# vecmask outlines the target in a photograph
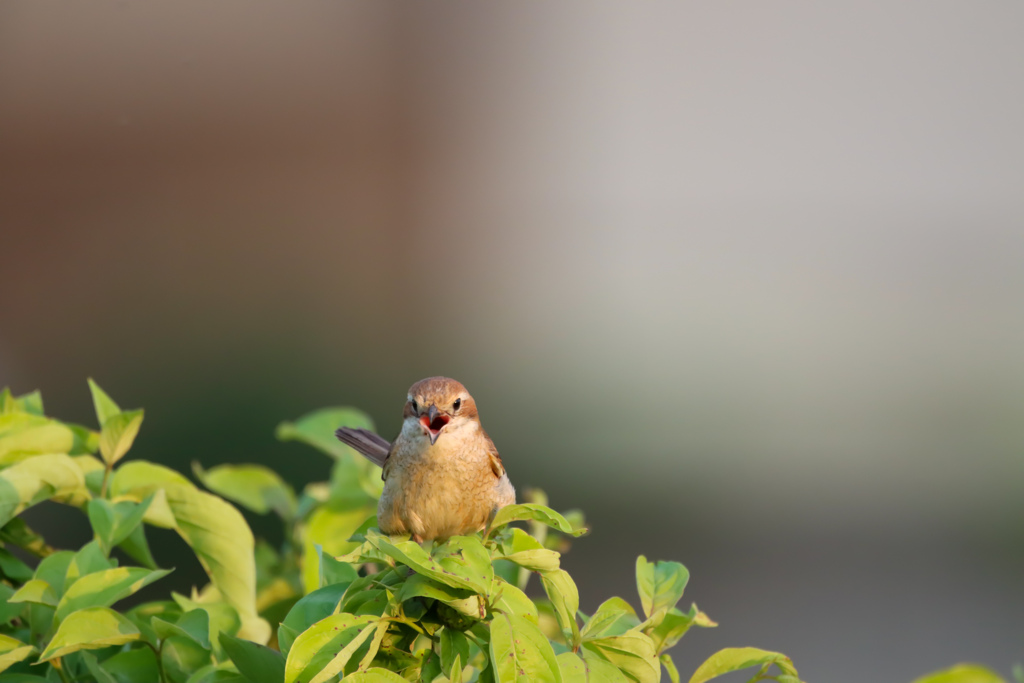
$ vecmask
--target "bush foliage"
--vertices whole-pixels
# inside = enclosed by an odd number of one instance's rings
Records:
[[[278,438],[306,443],[334,459],[330,482],[309,483],[299,495],[270,468],[257,465],[193,466],[203,490],[179,472],[145,460],[125,459],[143,422],[142,410],[125,411],[90,380],[99,431],[46,417],[39,392],[16,397],[5,389],[0,396],[0,568],[0,682],[71,681],[106,683],[321,683],[340,679],[363,683],[509,681],[655,683],[665,674],[675,683],[681,678],[668,651],[692,628],[717,625],[695,606],[678,608],[689,577],[681,563],[636,560],[640,612],[620,597],[609,598],[591,615],[580,613],[577,586],[559,563],[571,540],[585,532],[581,514],[554,512],[540,492],[528,494],[528,502],[501,509],[484,533],[420,545],[406,538],[384,536],[375,527],[374,511],[381,486],[379,470],[332,437],[338,426],[373,428],[366,415],[351,408],[328,408],[278,426]],[[210,580],[204,587],[119,611],[112,607],[170,572],[157,567],[147,543],[146,526],[175,530],[191,548]],[[62,503],[87,515],[94,538],[77,550],[56,550],[16,515],[45,499]],[[785,655],[752,648],[731,648],[716,653],[693,672],[690,683],[700,683],[737,669],[753,668],[753,680],[799,683],[797,671]],[[285,538],[279,549],[256,539],[236,506],[280,518]],[[941,678],[945,681],[999,681],[982,668],[960,668],[976,678]],[[546,598],[532,599],[525,592],[529,580],[538,580]]]

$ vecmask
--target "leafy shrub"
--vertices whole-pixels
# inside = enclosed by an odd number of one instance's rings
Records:
[[[143,411],[124,411],[90,380],[100,431],[47,418],[38,392],[15,398],[6,388],[0,396],[0,590],[0,681],[95,681],[99,683],[320,683],[339,679],[368,683],[412,681],[563,681],[656,682],[665,670],[674,683],[681,679],[667,652],[692,627],[716,626],[698,607],[678,609],[689,575],[681,563],[636,561],[641,614],[622,598],[609,598],[590,617],[579,612],[577,586],[558,563],[570,540],[585,531],[581,514],[554,512],[539,491],[528,495],[529,502],[501,509],[485,533],[424,545],[378,533],[373,516],[381,485],[379,470],[332,437],[337,426],[373,428],[365,414],[349,408],[324,409],[277,428],[279,439],[302,441],[335,459],[330,481],[310,484],[299,495],[271,469],[257,465],[194,466],[194,475],[210,492],[201,490],[179,472],[140,459],[123,462],[143,421]],[[157,567],[147,545],[146,525],[175,530],[190,546],[210,579],[202,589],[116,611],[112,606],[169,573]],[[65,504],[86,514],[95,537],[78,550],[55,550],[16,515],[45,499]],[[697,668],[690,681],[700,683],[737,669],[757,667],[753,679],[798,683],[798,674],[786,656],[749,647],[721,650]],[[242,515],[228,500],[253,512],[279,516],[286,533],[280,549],[256,540]],[[523,590],[536,574],[547,598],[531,600]],[[114,549],[137,564],[120,567]],[[39,558],[33,569],[20,558]]]

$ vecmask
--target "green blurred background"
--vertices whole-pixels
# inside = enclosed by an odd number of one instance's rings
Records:
[[[585,508],[594,530],[566,556],[587,610],[615,592],[634,598],[634,555],[683,561],[693,573],[688,595],[723,626],[684,639],[676,660],[686,673],[718,646],[753,645],[790,653],[808,681],[904,680],[960,660],[983,661],[1005,672],[1024,656],[1021,450],[1024,443],[1024,54],[1024,6],[1016,2],[702,3],[615,2],[415,3],[328,0],[293,3],[6,0],[0,9],[0,379],[20,392],[41,388],[51,415],[92,424],[86,376],[95,377],[123,406],[147,409],[134,454],[187,470],[189,463],[264,461],[298,486],[328,474],[327,458],[273,438],[275,424],[321,406],[349,404],[368,410],[388,438],[396,433],[407,386],[425,376],[445,373],[467,384],[517,486],[547,489],[554,508]],[[42,507],[33,523],[69,542],[86,531],[57,524]],[[157,558],[179,566],[178,587],[193,580],[168,534]]]

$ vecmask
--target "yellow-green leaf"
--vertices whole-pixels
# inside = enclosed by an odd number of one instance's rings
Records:
[[[938,671],[916,679],[913,683],[1005,683],[1004,679],[992,670],[975,664],[959,664],[948,669]]]
[[[533,602],[521,589],[497,576],[494,583],[495,587],[491,599],[495,611],[516,615],[534,623],[538,623],[538,611],[536,606]],[[470,616],[480,616],[477,614],[470,613]]]
[[[84,502],[88,497],[82,472],[68,455],[61,454],[46,454],[29,458],[0,471],[0,526],[4,525],[12,518],[28,507],[44,500],[53,498],[63,502]]]
[[[93,401],[98,423],[101,427],[112,417],[122,412],[120,408],[110,397],[92,378],[88,378],[88,383]]]
[[[369,629],[373,623],[378,621],[378,617],[370,615],[357,615],[342,613],[329,616],[319,621],[296,637],[289,650],[285,666],[284,683],[292,683],[305,671],[309,674],[315,674],[323,669],[340,649],[357,637],[365,629]]]
[[[513,615],[497,614],[491,623],[490,657],[492,664],[496,683],[513,683],[519,681],[526,681],[542,683],[561,683],[561,672],[551,644],[535,624],[525,619]]]
[[[581,650],[579,655],[568,652],[558,655],[557,660],[560,670],[563,683],[630,683],[630,679],[617,668],[589,651]]]
[[[532,521],[539,522],[566,534],[579,537],[588,531],[584,528],[576,528],[559,513],[543,505],[532,503],[525,503],[506,506],[498,510],[490,526],[490,534],[511,522],[520,521]]]
[[[144,462],[129,462],[118,469],[112,483],[113,493],[141,499],[156,490],[163,494],[175,528],[190,546],[225,601],[237,611],[242,621],[238,636],[264,645],[270,638],[270,625],[258,616],[256,597],[255,545],[253,535],[245,519],[237,509],[218,496],[201,491],[173,470]],[[150,522],[149,513],[162,504],[159,494],[147,510],[146,520]]]
[[[0,634],[0,672],[2,672],[14,664],[23,660],[33,652],[35,648],[5,634]]]
[[[84,575],[71,585],[60,600],[55,615],[59,621],[71,613],[87,607],[106,607],[133,594],[147,585],[168,574],[170,570],[152,570],[136,567],[119,567]]]
[[[56,606],[58,598],[56,593],[49,583],[41,579],[32,579],[28,581],[9,598],[8,602],[17,603],[25,602],[50,606]]]
[[[320,561],[316,546],[320,545],[324,554],[335,556],[347,553],[360,544],[347,541],[352,534],[373,512],[369,507],[352,510],[340,511],[328,506],[320,506],[313,511],[307,522],[303,536],[303,557],[302,576],[305,592],[308,593],[320,587]]]
[[[568,643],[575,649],[580,644],[580,632],[576,617],[579,606],[579,599],[578,590],[570,575],[563,570],[559,569],[555,571],[543,573],[542,578],[543,586],[553,606]]]
[[[335,432],[340,426],[373,430],[373,422],[365,413],[355,408],[344,407],[323,408],[306,415],[293,422],[283,422],[277,427],[276,434],[277,438],[283,441],[296,440],[310,445],[335,458],[356,458],[363,460],[354,450],[339,441],[335,436]]]
[[[397,674],[381,668],[371,668],[364,672],[357,672],[345,677],[344,680],[347,683],[408,683],[406,680]]]
[[[293,490],[277,473],[265,466],[252,464],[234,465],[219,465],[205,471],[198,463],[193,463],[193,471],[197,478],[210,490],[258,514],[264,514],[272,510],[286,520],[294,517],[296,510],[296,498]]]
[[[381,632],[382,627],[385,631],[387,627],[385,622],[378,621],[361,627],[356,635],[340,649],[334,657],[311,679],[309,683],[325,683],[336,675],[341,674],[355,653],[370,636]],[[375,653],[369,653],[372,658]]]
[[[620,597],[612,597],[601,604],[584,626],[581,633],[582,639],[591,639],[611,635],[618,635],[640,624],[632,606]]]
[[[40,661],[46,661],[84,649],[97,649],[115,645],[120,645],[140,638],[140,632],[130,620],[107,607],[94,607],[73,612],[62,622],[45,650],[40,657]]]
[[[603,637],[584,641],[584,647],[600,655],[617,667],[638,683],[656,683],[660,680],[661,668],[654,645],[650,638],[637,629],[632,629],[619,635]]]
[[[762,666],[766,664],[775,664],[783,674],[798,678],[798,674],[789,657],[779,653],[748,647],[746,648],[728,648],[721,650],[710,657],[700,666],[690,679],[690,683],[702,683],[727,673],[755,666]]]
[[[642,555],[637,558],[636,569],[636,579],[643,610],[648,617],[654,616],[658,620],[681,599],[689,578],[689,572],[682,564],[675,562],[649,562]]]
[[[105,463],[112,464],[118,462],[128,451],[134,442],[143,421],[144,411],[138,410],[118,413],[112,416],[103,423],[100,436],[100,452]]]
[[[10,463],[19,454],[67,453],[72,451],[75,441],[75,434],[70,427],[54,420],[27,412],[10,412],[0,415],[0,465]]]

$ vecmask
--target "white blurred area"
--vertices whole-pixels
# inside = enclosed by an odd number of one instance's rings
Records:
[[[504,366],[509,408],[549,426],[543,447],[571,473],[584,460],[616,473],[608,483],[630,482],[666,496],[687,480],[711,495],[724,477],[746,494],[729,500],[760,507],[758,490],[790,491],[757,518],[829,528],[838,523],[944,524],[975,514],[991,520],[1019,511],[1020,451],[1024,438],[1024,305],[1024,45],[1017,36],[1024,12],[1013,3],[863,3],[841,7],[789,2],[765,4],[563,3],[540,12],[515,3],[467,12],[464,5],[420,8],[411,49],[414,137],[419,142],[413,214],[425,270],[445,273],[460,305],[429,310],[445,346],[472,355],[484,375]],[[722,509],[741,523],[751,509]]]
[[[54,414],[89,419],[84,377],[94,375],[124,404],[147,407],[146,432],[186,445],[149,456],[209,460],[208,437],[249,442],[219,457],[274,462],[273,422],[331,402],[363,405],[391,437],[408,384],[430,374],[452,374],[468,385],[517,485],[541,485],[558,508],[585,507],[595,530],[566,557],[589,609],[614,591],[632,597],[633,555],[680,559],[693,571],[692,597],[724,627],[686,638],[683,669],[720,646],[755,645],[790,653],[807,680],[907,680],[962,659],[982,660],[1007,674],[1021,643],[1024,404],[1024,4],[1009,1],[811,2],[407,2],[312,0],[295,3],[8,0],[0,4],[0,267],[9,293],[0,299],[0,385],[42,389]],[[260,400],[273,409],[255,421]]]

